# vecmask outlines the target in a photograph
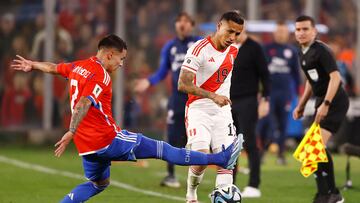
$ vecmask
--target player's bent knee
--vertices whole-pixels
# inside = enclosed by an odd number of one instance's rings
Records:
[[[197,166],[192,166],[190,167],[193,173],[197,175],[199,175],[203,174],[205,170],[207,167],[208,166],[199,166],[195,165]]]
[[[110,179],[108,177],[107,179],[98,181],[94,181],[92,182],[97,189],[102,190],[106,189],[106,187],[108,187],[110,183]]]

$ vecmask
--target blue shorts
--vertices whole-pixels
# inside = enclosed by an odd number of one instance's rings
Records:
[[[88,180],[93,181],[105,180],[110,177],[110,169],[111,161],[137,161],[135,156],[134,151],[141,141],[142,134],[129,132],[127,130],[123,130],[120,132],[118,132],[116,136],[108,147],[93,154],[86,155],[82,156],[83,161],[83,165],[85,176]]]
[[[167,129],[167,140],[169,144],[176,147],[183,148],[186,146],[187,140],[185,124],[185,112],[174,113],[174,111],[170,109],[169,108],[168,115],[168,119],[167,124],[168,122]]]

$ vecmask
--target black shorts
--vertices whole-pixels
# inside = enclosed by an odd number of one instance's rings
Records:
[[[340,87],[335,96],[329,108],[328,114],[325,117],[320,123],[320,127],[325,129],[329,131],[333,134],[337,132],[346,116],[346,114],[348,110],[349,105],[349,101],[348,96],[344,89]],[[324,97],[316,97],[316,101],[315,108],[317,109],[322,103],[324,99]],[[316,116],[317,111],[316,109],[315,114]]]

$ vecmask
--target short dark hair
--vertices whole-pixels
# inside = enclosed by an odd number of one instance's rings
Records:
[[[184,12],[180,12],[176,17],[175,22],[179,21],[181,17],[185,17],[190,21],[193,26],[195,25],[195,21],[193,19],[187,12],[183,11]]]
[[[220,21],[224,20],[228,21],[232,21],[240,25],[243,25],[244,23],[244,18],[239,11],[235,10],[231,11],[229,11],[225,13],[221,16]]]
[[[124,49],[127,50],[127,47],[126,42],[116,35],[114,34],[110,34],[101,39],[98,45],[98,50],[99,50],[103,48],[114,48],[118,50],[120,52],[122,52]]]
[[[296,22],[310,21],[312,27],[315,27],[315,22],[314,18],[311,17],[306,15],[302,15],[298,17],[297,17],[295,21]]]

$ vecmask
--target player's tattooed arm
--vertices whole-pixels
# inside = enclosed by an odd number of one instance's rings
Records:
[[[57,74],[58,74],[57,69],[57,64],[56,64],[49,62],[39,62],[26,59],[19,55],[16,55],[17,58],[13,60],[13,62],[10,66],[16,70],[24,71],[25,72],[29,72],[32,70],[39,70],[46,73]]]
[[[195,77],[195,75],[194,73],[184,69],[181,69],[181,70],[178,82],[178,90],[182,92],[205,98],[209,98],[212,99],[215,95],[215,93],[208,91],[196,86],[193,82]]]
[[[79,101],[76,105],[74,109],[74,111],[72,115],[71,120],[69,131],[65,133],[61,139],[55,145],[55,147],[57,147],[55,151],[55,156],[60,157],[63,153],[65,150],[67,146],[71,141],[72,140],[78,126],[87,113],[91,105],[91,101],[87,98],[83,96],[82,96]]]
[[[73,113],[71,119],[69,130],[70,132],[75,133],[78,126],[83,119],[87,113],[91,105],[91,101],[86,97],[82,96],[79,100],[77,104],[75,105]]]
[[[87,113],[91,105],[91,101],[87,98],[83,96],[82,96],[79,101],[76,105],[74,109],[71,119],[70,127],[69,131],[65,133],[61,139],[55,145],[55,147],[57,147],[55,151],[55,156],[60,157],[63,153],[65,150],[67,146],[71,141],[72,140],[78,126]]]
[[[192,72],[184,69],[181,69],[181,70],[178,82],[178,90],[182,92],[190,94],[204,98],[208,98],[215,102],[215,103],[221,107],[231,103],[230,99],[225,96],[216,94],[217,93],[211,92],[196,86],[193,82],[196,75]]]

